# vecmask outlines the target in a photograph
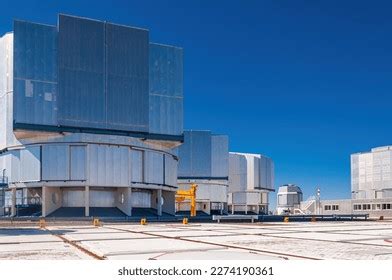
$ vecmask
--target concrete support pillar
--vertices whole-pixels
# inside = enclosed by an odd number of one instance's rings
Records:
[[[257,214],[260,214],[260,205],[257,205],[256,208]]]
[[[232,204],[232,210],[231,208],[232,212],[231,210],[232,214],[234,214],[235,210],[234,208],[235,208],[234,204]]]
[[[130,186],[128,189],[128,198],[127,202],[129,210],[129,216],[132,216],[132,208],[133,210],[132,201],[132,189]]]
[[[248,205],[245,205],[245,214],[248,214]]]
[[[11,189],[11,217],[16,216],[16,188],[12,188],[14,189]]]
[[[158,216],[162,216],[162,189],[158,189],[157,192],[157,212]]]
[[[85,201],[85,215],[86,217],[90,216],[90,203],[89,190],[89,186],[85,186],[85,197],[84,195]]]
[[[42,202],[41,200],[42,208],[42,217],[46,217],[48,213],[47,212],[47,199],[48,201],[47,194],[48,196],[47,191],[47,187],[43,186],[42,189]]]

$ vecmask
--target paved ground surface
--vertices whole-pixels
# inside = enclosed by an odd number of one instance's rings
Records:
[[[219,224],[192,224],[186,225],[153,223],[143,226],[136,224],[105,224],[101,227],[95,227],[82,223],[78,223],[63,225],[59,223],[48,225],[46,229],[42,230],[35,225],[26,225],[22,224],[5,227],[0,224],[0,259],[283,259],[379,259],[392,259],[392,221],[365,222],[274,223],[236,224],[223,223]]]

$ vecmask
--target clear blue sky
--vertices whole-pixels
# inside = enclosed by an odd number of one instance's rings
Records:
[[[276,186],[289,182],[297,184],[303,188],[306,196],[311,195],[316,186],[321,186],[322,198],[346,198],[350,196],[350,169],[349,158],[351,153],[368,150],[372,147],[392,144],[392,130],[390,125],[392,118],[392,3],[388,1],[310,1],[247,0],[227,1],[198,0],[192,1],[148,1],[60,1],[46,0],[34,1],[2,0],[0,13],[0,34],[11,30],[13,17],[45,23],[56,24],[58,12],[100,19],[123,24],[149,28],[152,41],[183,46],[185,56],[184,83],[185,97],[185,129],[209,129],[217,133],[224,133],[230,135],[230,150],[235,151],[261,153],[271,157],[275,161],[276,175]]]

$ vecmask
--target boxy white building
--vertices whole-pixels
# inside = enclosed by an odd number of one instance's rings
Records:
[[[259,154],[235,153],[230,151],[229,160],[229,183],[228,208],[230,213],[258,213],[268,213],[269,197],[269,193],[274,190],[274,162],[269,158]]]

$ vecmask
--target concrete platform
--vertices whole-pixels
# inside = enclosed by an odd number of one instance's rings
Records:
[[[392,259],[392,221],[317,222],[313,223],[302,222],[294,223],[242,223],[238,224],[234,223],[215,224],[193,223],[186,225],[179,223],[151,223],[145,226],[134,223],[104,223],[102,227],[94,227],[86,222],[76,224],[64,222],[49,223],[46,230],[38,230],[37,226],[31,227],[12,226],[5,228],[0,226],[0,259],[114,259],[166,259],[170,260],[183,259],[275,259],[280,260],[303,259],[307,260],[322,259],[386,260]]]

